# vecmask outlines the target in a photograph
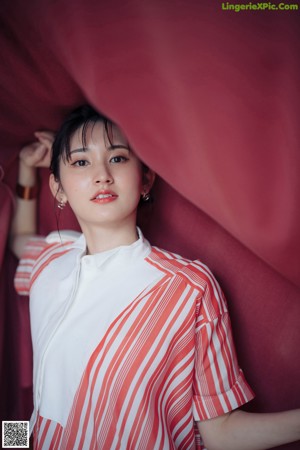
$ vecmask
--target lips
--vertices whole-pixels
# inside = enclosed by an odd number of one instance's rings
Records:
[[[106,190],[100,190],[102,191],[98,191],[91,199],[91,201],[98,203],[106,203],[117,199],[118,197],[118,195],[112,191]]]
[[[112,197],[112,194],[100,194],[96,196],[95,199],[101,199],[108,198]]]

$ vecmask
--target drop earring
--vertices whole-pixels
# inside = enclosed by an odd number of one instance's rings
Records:
[[[147,202],[149,201],[151,196],[150,197],[150,193],[144,193],[142,196],[142,198],[143,202]]]
[[[58,202],[57,207],[61,210],[63,210],[66,204],[61,198]]]

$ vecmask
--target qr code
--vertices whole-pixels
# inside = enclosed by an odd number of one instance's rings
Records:
[[[29,421],[2,421],[2,448],[29,448]]]

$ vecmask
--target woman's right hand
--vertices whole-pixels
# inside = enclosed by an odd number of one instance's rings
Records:
[[[24,187],[34,187],[37,183],[37,168],[42,167],[50,167],[51,150],[54,139],[54,133],[47,131],[35,132],[36,141],[24,146],[19,153],[19,165],[18,184]],[[15,212],[10,232],[10,247],[13,252],[19,259],[23,253],[26,243],[30,237],[35,235],[37,231],[36,224],[36,209],[37,207],[35,199],[29,200],[17,197]]]
[[[33,133],[38,140],[27,145],[22,148],[19,155],[21,164],[29,168],[46,167],[50,167],[51,154],[51,150],[52,146],[55,136],[53,132],[45,131],[38,132]]]

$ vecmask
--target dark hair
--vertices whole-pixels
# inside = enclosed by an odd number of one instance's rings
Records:
[[[56,180],[60,181],[59,170],[60,161],[61,157],[64,161],[70,159],[70,142],[72,137],[77,130],[82,126],[82,140],[84,147],[86,144],[86,135],[89,125],[93,126],[98,122],[103,122],[108,140],[111,144],[113,139],[112,130],[114,124],[112,121],[88,105],[84,105],[77,108],[68,115],[58,131],[52,146],[52,155],[51,159],[50,170],[53,174]]]
[[[68,115],[58,131],[52,146],[52,154],[50,168],[51,173],[54,175],[56,181],[60,182],[60,173],[59,169],[60,165],[60,160],[66,161],[70,161],[70,142],[75,132],[82,127],[82,142],[85,147],[86,145],[86,136],[88,128],[91,124],[93,126],[98,122],[103,122],[106,136],[110,144],[113,145],[113,126],[117,124],[99,112],[89,105],[84,105],[77,108]],[[149,171],[149,167],[142,162],[142,171],[144,175]],[[154,201],[151,195],[146,202],[149,205]],[[144,205],[145,201],[141,198],[139,205],[140,207]],[[130,149],[129,144],[128,147]]]

